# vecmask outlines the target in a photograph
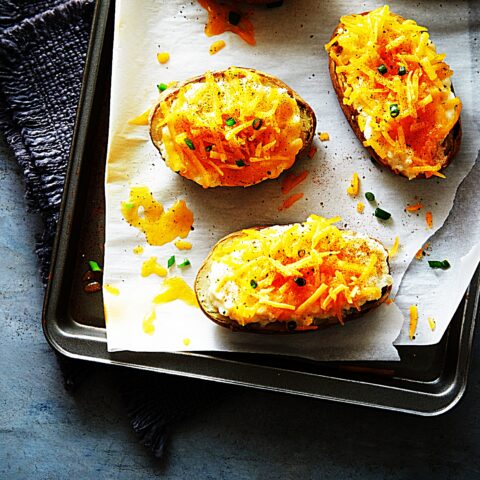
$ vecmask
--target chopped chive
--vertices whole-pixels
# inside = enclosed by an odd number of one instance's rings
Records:
[[[298,278],[294,278],[294,282],[299,286],[302,287],[306,285],[306,280],[302,277],[296,277]]]
[[[190,261],[187,259],[185,259],[182,263],[178,264],[178,266],[179,268],[183,268],[191,265]]]
[[[229,23],[235,26],[238,25],[241,19],[241,15],[238,12],[230,11],[228,15],[228,19]]]
[[[189,138],[185,138],[184,143],[185,141],[185,143],[188,147],[191,150],[195,150],[195,147],[193,143]]]
[[[128,209],[132,209],[135,205],[134,203],[130,202],[125,202],[124,201],[123,206]]]
[[[175,256],[173,255],[168,259],[167,264],[168,268],[171,268],[175,263]]]
[[[161,92],[165,91],[168,87],[165,83],[161,83],[157,85],[158,90]]]
[[[370,202],[375,200],[375,195],[371,192],[367,192],[365,193],[365,197],[369,202],[370,200]]]
[[[394,118],[398,116],[400,112],[399,108],[397,104],[391,104],[389,108],[390,110],[390,114],[392,118]]]
[[[90,260],[88,261],[91,271],[96,272],[101,272],[102,270],[102,269],[96,261]]]
[[[431,268],[442,269],[446,270],[447,269],[451,267],[450,263],[446,260],[441,261],[437,261],[433,260],[434,261],[428,261],[428,263]]]
[[[214,145],[209,145],[205,147],[205,151],[208,152],[210,152],[212,150],[213,146]]]
[[[407,72],[406,67],[402,65],[402,66],[399,67],[398,71],[398,75],[401,76],[405,75]]]
[[[234,118],[231,117],[229,118],[225,121],[226,126],[227,125],[228,126],[232,126],[236,124],[236,122]]]
[[[254,130],[259,130],[261,127],[263,123],[263,120],[259,118],[255,118],[252,123],[252,126]]]
[[[385,64],[381,64],[377,69],[380,74],[385,75],[383,74],[387,73],[387,66],[386,68]]]
[[[235,162],[238,167],[242,167],[246,165],[244,161],[242,160],[236,160],[236,162]]]
[[[391,216],[392,215],[388,212],[382,209],[377,207],[375,210],[374,215],[378,218],[382,219],[383,220],[388,220]]]
[[[252,288],[256,289],[258,285],[256,281],[253,279],[251,279],[250,284]]]

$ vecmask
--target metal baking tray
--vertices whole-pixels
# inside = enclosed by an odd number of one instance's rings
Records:
[[[426,347],[404,347],[399,349],[401,362],[313,362],[302,359],[253,354],[201,353],[165,353],[107,352],[105,328],[101,293],[88,294],[83,291],[82,276],[88,268],[86,258],[102,259],[104,240],[104,172],[107,141],[110,77],[113,31],[113,2],[103,0],[97,4],[66,183],[43,314],[44,333],[51,346],[66,356],[85,360],[246,386],[423,415],[439,415],[458,403],[466,387],[469,360],[478,304],[480,275],[477,271],[443,339],[438,345]]]

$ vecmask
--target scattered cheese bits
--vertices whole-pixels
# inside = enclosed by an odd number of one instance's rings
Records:
[[[135,255],[139,255],[143,253],[144,249],[144,247],[140,245],[138,245],[133,248],[133,252]]]
[[[399,248],[399,237],[397,236],[396,235],[394,243],[390,250],[389,251],[389,257],[392,258],[396,256],[398,252]]]
[[[120,290],[116,287],[109,284],[105,284],[104,286],[104,290],[113,295],[117,296],[120,294]]]
[[[436,327],[436,322],[432,317],[428,317],[428,323],[431,330],[431,331],[435,331]]]
[[[303,171],[297,175],[294,173],[287,173],[284,177],[281,184],[281,190],[283,194],[287,194],[306,179],[309,173],[308,171]]]
[[[157,59],[160,64],[164,64],[168,62],[170,59],[170,54],[167,52],[161,52],[157,54]]]
[[[395,302],[394,301],[392,298],[388,298],[385,302],[388,306],[389,305]]]
[[[252,185],[269,178],[276,178],[285,170],[291,167],[303,146],[300,107],[285,89],[271,84],[267,78],[254,71],[231,66],[219,76],[207,71],[204,80],[183,85],[175,95],[169,96],[160,102],[152,129],[152,136],[161,139],[165,160],[168,167],[206,188],[218,186],[243,186]]]
[[[151,313],[145,316],[142,324],[143,332],[149,335],[153,335],[155,331],[155,327],[153,323],[156,318],[156,314],[155,310],[152,310]]]
[[[210,55],[213,55],[217,53],[226,46],[225,40],[224,42],[222,39],[211,44],[209,51]]]
[[[426,213],[426,222],[429,229],[433,228],[433,218],[431,210]]]
[[[179,240],[174,243],[174,245],[180,250],[189,250],[192,248],[192,244],[190,242],[182,240]]]
[[[364,212],[365,204],[362,202],[358,202],[357,205],[357,212],[361,214],[362,213]]]
[[[145,277],[149,276],[153,274],[163,277],[167,275],[167,269],[161,265],[157,263],[157,256],[152,256],[151,258],[145,261],[142,265],[141,272],[141,277]]]
[[[344,16],[340,20],[341,28],[325,47],[335,66],[335,73],[344,90],[343,103],[360,113],[355,120],[365,139],[364,145],[371,148],[395,171],[411,179],[421,176],[444,176],[438,172],[445,166],[447,158],[441,144],[459,119],[462,105],[450,89],[450,78],[453,72],[444,61],[445,55],[438,55],[426,29],[412,20],[406,20],[390,12],[389,6],[385,5],[368,13]]]
[[[180,300],[193,307],[198,307],[198,303],[194,292],[190,286],[180,277],[170,277],[165,280],[162,286],[161,292],[154,298],[153,302],[156,304],[167,303],[176,300]]]
[[[259,229],[248,229],[217,244],[211,254],[212,265],[209,276],[212,287],[210,293],[222,315],[226,315],[243,325],[253,322],[275,319],[281,321],[296,321],[296,327],[311,327],[314,318],[336,317],[342,322],[346,312],[360,309],[366,302],[378,300],[382,295],[382,290],[393,282],[388,272],[387,253],[377,241],[353,232],[340,230],[333,225],[339,218],[327,219],[312,214],[305,223]]]
[[[347,193],[351,196],[357,196],[359,192],[360,183],[358,174],[355,172],[353,175],[350,185],[347,190]]]
[[[125,220],[132,226],[144,232],[147,241],[150,245],[161,246],[174,240],[178,237],[182,238],[186,238],[190,232],[194,221],[193,214],[188,208],[184,200],[177,200],[171,208],[165,212],[162,204],[156,201],[147,186],[136,186],[131,188],[129,198],[126,202],[122,202],[121,211]]]
[[[286,199],[278,209],[280,211],[287,209],[294,205],[297,201],[303,198],[304,194],[302,193],[295,193],[297,194],[293,194]]]
[[[409,206],[405,207],[405,211],[410,212],[415,212],[423,208],[423,205],[420,203],[418,203],[414,205],[407,205]]]
[[[413,340],[415,336],[416,331],[418,322],[418,309],[416,305],[411,305],[410,308],[410,317],[409,334],[410,340]]]
[[[130,122],[127,123],[134,125],[138,125],[145,126],[149,124],[149,120],[151,109],[147,109],[147,110],[138,116],[128,121]]]
[[[188,338],[184,338],[183,340],[183,344],[186,346],[189,346],[191,342],[192,341]]]
[[[415,255],[415,257],[417,260],[421,260],[423,258],[424,252],[423,248],[420,248]]]
[[[330,140],[330,137],[328,133],[326,132],[320,132],[318,133],[320,141],[325,142]]]

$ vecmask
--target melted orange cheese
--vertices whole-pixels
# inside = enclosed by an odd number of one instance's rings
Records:
[[[339,218],[329,220],[312,214],[305,223],[279,227],[271,227],[259,230],[244,230],[241,236],[233,236],[230,240],[220,243],[212,252],[212,268],[209,274],[211,284],[210,293],[214,299],[222,299],[223,306],[216,303],[221,314],[225,314],[242,324],[272,319],[282,321],[296,320],[299,326],[310,326],[315,317],[337,317],[341,323],[346,311],[358,309],[366,302],[377,300],[381,297],[383,288],[393,282],[388,272],[387,253],[377,241],[348,231],[341,231],[333,225]]]
[[[437,54],[426,28],[418,25],[412,20],[406,20],[390,12],[389,7],[385,6],[364,15],[342,16],[340,30],[325,47],[335,64],[335,71],[344,93],[343,103],[354,108],[358,114],[357,118],[358,126],[365,138],[364,145],[370,147],[395,170],[412,179],[423,173],[427,178],[433,175],[444,177],[439,172],[447,161],[441,144],[460,117],[461,101],[452,94],[450,79],[453,73],[444,60],[445,54]],[[396,106],[398,110],[391,115],[391,106]],[[383,74],[378,68],[387,68]]]
[[[294,163],[296,156],[303,146],[300,110],[295,99],[283,88],[266,84],[265,78],[247,69],[231,67],[220,78],[207,71],[204,80],[187,84],[181,87],[175,97],[169,95],[160,103],[161,121],[154,125],[156,136],[162,139],[161,149],[167,165],[173,170],[205,187],[224,186],[248,186],[269,178],[275,178]]]
[[[205,34],[210,37],[221,34],[227,31],[235,33],[247,43],[254,46],[256,43],[254,35],[254,27],[245,14],[239,10],[237,5],[232,2],[230,4],[216,0],[198,0],[199,4],[208,11],[208,20],[205,29]],[[236,26],[229,21],[229,15],[231,11],[241,16]]]
[[[194,292],[190,286],[180,277],[169,277],[164,282],[160,293],[154,298],[153,302],[156,304],[167,303],[176,300],[180,300],[193,307],[198,307],[198,303]]]
[[[193,214],[188,208],[184,200],[179,200],[167,211],[164,210],[163,205],[155,200],[152,194],[146,186],[137,186],[131,188],[129,199],[121,204],[121,211],[126,221],[132,226],[139,229],[145,234],[147,242],[151,245],[160,246],[172,241],[178,237],[182,238],[186,238],[191,230],[194,221]]]
[[[154,256],[149,259],[143,262],[141,270],[141,277],[147,277],[154,274],[162,277],[166,276],[168,272],[166,268],[161,265],[157,263],[157,257]]]

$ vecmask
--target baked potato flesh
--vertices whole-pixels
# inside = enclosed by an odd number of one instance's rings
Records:
[[[392,285],[392,278],[389,273],[388,254],[380,242],[365,235],[339,229],[333,225],[339,218],[329,220],[312,214],[304,223],[245,230],[227,236],[215,246],[199,271],[195,284],[195,289],[200,306],[210,318],[220,324],[234,329],[282,331],[297,331],[314,330],[325,324],[343,322],[353,315],[379,304],[387,297]]]
[[[411,179],[419,177],[443,176],[440,172],[457,152],[461,137],[460,124],[461,101],[454,94],[451,83],[452,71],[444,61],[446,55],[437,53],[426,28],[390,12],[388,5],[367,13],[342,17],[339,24],[326,48],[329,56],[331,78],[341,106],[351,126],[375,159],[396,173]]]
[[[250,69],[232,67],[224,71],[207,73],[173,88],[167,89],[161,96],[151,118],[151,137],[168,166],[174,171],[206,188],[218,186],[249,186],[270,178],[277,178],[282,171],[291,167],[297,157],[311,142],[315,128],[315,117],[311,108],[290,88],[275,77]]]

